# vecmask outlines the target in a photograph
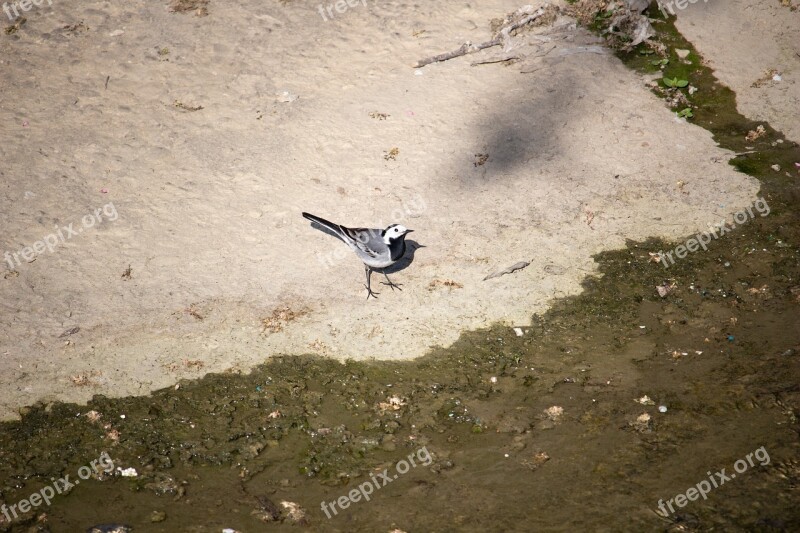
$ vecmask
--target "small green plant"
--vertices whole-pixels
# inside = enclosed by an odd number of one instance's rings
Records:
[[[689,82],[686,80],[680,79],[676,77],[674,78],[669,78],[665,76],[662,79],[663,83],[668,87],[673,88],[684,88],[688,86]]]
[[[657,59],[650,62],[654,66],[661,66],[661,67],[665,66],[669,64],[669,59],[665,58],[663,59]]]
[[[693,117],[694,116],[692,110],[692,109],[687,107],[687,108],[677,112],[677,117],[688,119]]]

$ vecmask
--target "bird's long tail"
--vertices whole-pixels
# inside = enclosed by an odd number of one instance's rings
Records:
[[[311,214],[306,212],[302,212],[302,216],[307,219],[315,223],[328,229],[334,233],[341,239],[344,240],[344,229],[339,225],[317,216]]]

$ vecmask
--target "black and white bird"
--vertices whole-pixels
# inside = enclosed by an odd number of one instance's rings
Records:
[[[391,224],[385,229],[349,228],[310,214],[303,211],[303,217],[331,231],[353,250],[360,260],[364,263],[367,282],[365,286],[368,292],[367,299],[371,296],[377,298],[377,293],[372,292],[370,281],[372,270],[381,270],[388,283],[382,283],[390,286],[393,291],[395,287],[401,290],[399,285],[392,283],[384,269],[393,265],[403,257],[406,251],[405,236],[413,231],[399,224]]]

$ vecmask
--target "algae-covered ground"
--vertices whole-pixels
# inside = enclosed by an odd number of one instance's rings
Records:
[[[315,531],[535,531],[539,530],[676,531],[788,531],[800,529],[796,490],[800,479],[797,412],[800,407],[800,168],[800,148],[768,127],[761,137],[747,142],[744,137],[757,126],[735,112],[735,95],[718,84],[692,51],[689,65],[668,54],[667,75],[685,77],[701,90],[687,98],[696,123],[710,130],[721,145],[742,154],[730,163],[761,180],[763,200],[770,212],[760,212],[667,269],[652,256],[681,244],[656,241],[630,243],[626,249],[597,256],[603,275],[586,279],[582,296],[565,299],[522,331],[501,327],[464,333],[456,344],[411,362],[339,362],[307,356],[275,357],[248,374],[211,375],[142,397],[115,399],[96,397],[87,406],[55,403],[25,408],[22,420],[0,426],[0,495],[6,512],[19,514],[11,525],[0,516],[0,531],[80,531],[97,524],[125,524],[137,531],[279,531],[303,528]],[[634,68],[652,72],[655,58],[642,47],[622,56]],[[20,514],[19,502],[55,486],[52,503]],[[667,50],[692,49],[673,29],[661,27]]]

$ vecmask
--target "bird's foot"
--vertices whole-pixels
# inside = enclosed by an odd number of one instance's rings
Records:
[[[401,284],[397,284],[392,282],[387,278],[387,282],[381,282],[381,284],[390,286],[392,289],[393,290],[396,288],[402,291],[401,287],[402,285]]]
[[[376,292],[372,291],[370,287],[366,285],[363,286],[368,290],[367,299],[368,301],[370,296],[371,296],[376,299],[377,299],[377,295],[380,293],[374,293]]]

